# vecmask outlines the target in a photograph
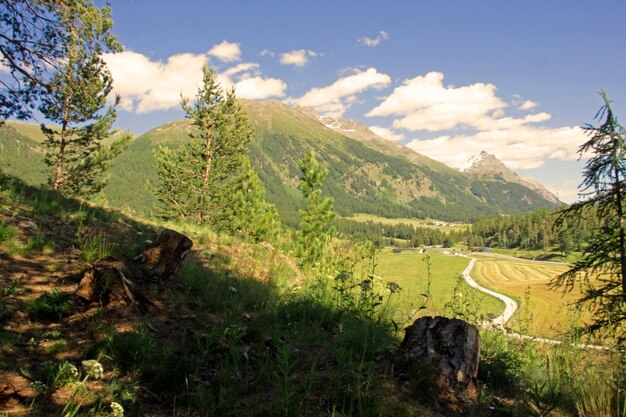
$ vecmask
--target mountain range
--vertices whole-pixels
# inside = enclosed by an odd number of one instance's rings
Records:
[[[321,116],[311,109],[287,105],[277,101],[243,101],[253,127],[255,137],[250,148],[251,160],[267,189],[268,199],[276,205],[284,221],[294,225],[298,220],[298,209],[304,207],[304,200],[297,188],[300,174],[297,163],[309,149],[313,149],[316,154],[330,169],[324,185],[325,192],[334,198],[336,211],[343,217],[358,213],[368,213],[386,217],[411,217],[469,221],[482,216],[526,212],[542,207],[553,208],[561,204],[555,196],[538,184],[519,177],[493,156],[484,152],[475,158],[466,171],[456,170],[401,145],[378,136],[366,126],[352,120],[337,120]],[[156,182],[156,173],[152,163],[152,152],[158,145],[179,146],[185,142],[192,127],[186,118],[157,127],[134,139],[127,150],[118,157],[109,173],[110,181],[100,198],[113,207],[123,208],[143,214],[149,214],[155,200],[146,184]],[[0,129],[0,169],[34,184],[45,182],[43,137],[37,125],[7,121]]]

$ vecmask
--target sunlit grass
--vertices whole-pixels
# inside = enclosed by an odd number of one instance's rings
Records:
[[[425,255],[415,251],[404,251],[400,253],[393,253],[389,251],[383,251],[378,256],[376,274],[380,276],[386,281],[396,282],[402,289],[395,302],[399,312],[409,315],[422,304],[424,297],[421,295],[428,291],[430,298],[425,310],[419,315],[428,314],[445,315],[445,305],[451,301],[454,295],[454,289],[458,281],[458,277],[468,265],[469,259],[458,256],[451,256],[440,253],[432,252],[428,254],[430,256],[432,281],[429,290],[428,285],[427,266],[424,260]],[[482,300],[478,309],[484,316],[497,316],[503,311],[504,306],[499,300],[468,288],[469,293],[464,296],[472,295]]]

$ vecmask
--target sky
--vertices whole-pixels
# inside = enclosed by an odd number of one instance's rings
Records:
[[[315,108],[321,114],[360,121],[384,137],[459,169],[468,159],[484,150],[493,154],[523,177],[530,177],[557,194],[565,202],[575,201],[584,163],[576,150],[587,139],[580,127],[591,122],[603,102],[597,92],[605,89],[618,116],[626,114],[626,24],[626,1],[486,0],[464,1],[431,0],[415,1],[289,1],[111,0],[115,33],[126,51],[105,57],[113,76],[115,91],[122,97],[117,126],[140,134],[163,123],[183,118],[179,103],[181,94],[192,98],[200,81],[202,64],[214,65],[225,88],[234,87],[238,97],[259,100],[272,99]]]

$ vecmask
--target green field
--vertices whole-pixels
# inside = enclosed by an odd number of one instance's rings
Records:
[[[426,256],[415,251],[404,251],[400,253],[393,253],[386,249],[378,255],[376,274],[382,277],[384,281],[393,281],[402,287],[402,291],[397,295],[394,306],[398,309],[399,317],[410,315],[422,304],[423,297],[421,295],[427,290],[427,266],[423,259]],[[467,258],[446,255],[439,253],[430,253],[431,269],[432,280],[430,290],[430,297],[425,310],[419,313],[420,315],[431,314],[447,315],[445,309],[445,305],[452,300],[459,276],[469,263]],[[478,305],[478,311],[487,317],[500,315],[504,308],[503,304],[498,300],[472,289],[464,285],[462,292],[464,298],[474,300],[473,304]]]
[[[486,287],[507,295],[521,302],[518,310],[509,323],[513,330],[544,337],[557,337],[571,329],[572,325],[578,325],[581,321],[579,314],[570,310],[567,306],[580,297],[580,292],[575,290],[564,294],[562,290],[550,288],[549,284],[551,279],[566,271],[570,267],[566,264],[560,263],[538,262],[511,259],[479,258],[476,263],[471,275],[477,282]]]
[[[444,233],[448,233],[452,231],[462,231],[467,230],[470,226],[469,224],[440,226],[429,224],[427,223],[437,222],[438,220],[407,218],[387,218],[375,215],[363,213],[358,213],[346,218],[347,219],[359,222],[366,222],[370,221],[376,223],[395,225],[406,224],[416,227],[424,227],[438,230]]]

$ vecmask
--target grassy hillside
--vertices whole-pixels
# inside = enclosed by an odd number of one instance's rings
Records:
[[[10,175],[17,176],[27,183],[33,185],[42,184],[46,182],[47,178],[44,172],[46,166],[44,162],[45,150],[41,142],[36,139],[41,138],[36,134],[38,126],[30,124],[5,122],[0,128],[0,170]]]

